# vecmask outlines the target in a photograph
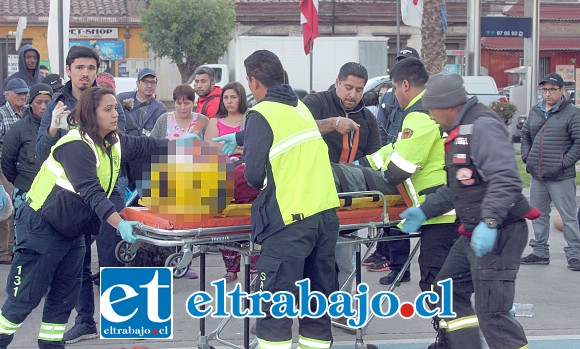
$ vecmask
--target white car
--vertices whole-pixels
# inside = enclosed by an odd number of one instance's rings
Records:
[[[114,77],[116,88],[116,90],[115,88],[117,94],[124,92],[136,91],[136,86],[137,78],[131,77]]]

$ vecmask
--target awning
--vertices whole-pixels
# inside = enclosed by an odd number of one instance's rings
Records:
[[[481,48],[489,50],[514,51],[522,51],[524,47],[524,38],[506,38],[486,37],[481,39]],[[575,38],[540,38],[540,51],[550,51],[554,50],[563,51],[580,51],[580,38],[573,37]]]

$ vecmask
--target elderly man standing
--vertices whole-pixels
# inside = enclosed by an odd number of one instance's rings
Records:
[[[550,206],[552,201],[562,218],[564,227],[563,231],[565,239],[568,245],[564,250],[568,263],[568,267],[575,271],[580,271],[580,232],[576,210],[576,188],[575,179],[576,175],[575,164],[580,158],[580,112],[565,95],[563,78],[558,74],[553,73],[545,76],[540,83],[540,89],[544,99],[531,109],[522,129],[521,144],[521,157],[526,166],[526,170],[531,174],[530,197],[531,203],[540,210],[542,216],[533,222],[533,227],[535,238],[530,240],[529,244],[533,249],[532,253],[521,259],[521,264],[537,264],[544,265],[549,264],[550,258],[548,241],[550,226]]]
[[[478,101],[476,97],[468,99],[461,76],[457,74],[436,74],[429,79],[423,98],[423,104],[429,111],[431,116],[448,135],[445,145],[445,160],[448,182],[446,186],[429,195],[420,207],[409,208],[400,216],[406,218],[402,230],[407,232],[416,231],[425,220],[455,208],[460,225],[459,232],[462,236],[455,242],[434,283],[450,278],[453,280],[453,306],[458,318],[439,324],[445,331],[452,348],[465,348],[468,341],[476,342],[480,339],[477,331],[457,331],[461,329],[475,329],[478,323],[490,349],[516,349],[527,348],[527,340],[523,328],[510,313],[515,294],[515,282],[519,266],[519,260],[525,246],[528,233],[525,218],[536,219],[539,213],[531,207],[522,193],[521,181],[515,160],[515,154],[505,125],[491,109]],[[471,302],[471,293],[475,293],[475,317]]]
[[[28,96],[29,89],[25,81],[19,78],[13,78],[6,83],[4,91],[4,96],[6,100],[6,104],[0,107],[0,156],[2,150],[3,140],[11,125],[18,121],[22,118],[24,109]],[[14,236],[14,225],[12,215],[0,223],[0,264],[11,264],[13,254]],[[7,181],[0,169],[0,177],[1,181],[0,190],[0,199],[3,203],[2,207],[4,207],[11,197],[13,188],[12,184]]]

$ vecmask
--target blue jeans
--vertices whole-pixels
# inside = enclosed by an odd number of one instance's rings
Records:
[[[532,177],[530,191],[530,203],[540,211],[541,216],[532,221],[534,233],[534,239],[531,239],[529,244],[533,249],[533,254],[545,258],[550,258],[548,239],[549,239],[551,203],[553,203],[560,214],[563,224],[563,235],[568,245],[564,249],[567,260],[574,258],[580,258],[580,231],[577,214],[576,197],[576,189],[575,178],[572,178],[559,181],[540,181]]]

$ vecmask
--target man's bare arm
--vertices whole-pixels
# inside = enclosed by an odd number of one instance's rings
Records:
[[[315,120],[318,126],[319,130],[322,135],[325,135],[331,132],[337,131],[341,134],[345,134],[355,130],[361,126],[352,120],[348,118],[342,117],[332,117],[319,120]]]

